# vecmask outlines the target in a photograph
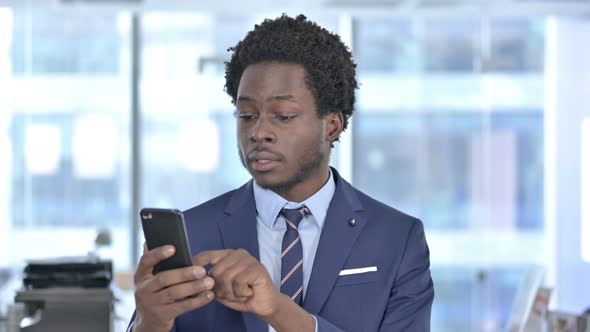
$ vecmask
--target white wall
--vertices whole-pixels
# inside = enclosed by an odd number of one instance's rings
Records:
[[[546,95],[545,140],[546,213],[547,231],[550,236],[549,245],[554,248],[553,259],[554,270],[551,278],[556,290],[556,309],[578,312],[590,306],[590,265],[582,260],[580,235],[581,229],[581,130],[583,118],[590,116],[590,20],[567,18],[553,18],[548,21],[546,45]]]

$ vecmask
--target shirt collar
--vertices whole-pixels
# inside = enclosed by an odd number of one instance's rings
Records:
[[[328,208],[335,191],[335,183],[331,169],[329,169],[329,179],[320,190],[302,202],[290,202],[285,199],[271,190],[262,188],[253,180],[253,189],[256,207],[259,218],[265,225],[272,228],[277,219],[278,214],[282,208],[297,208],[305,204],[310,211],[317,225],[321,229],[324,223]]]

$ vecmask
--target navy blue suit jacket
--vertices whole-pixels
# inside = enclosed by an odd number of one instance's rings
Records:
[[[303,305],[304,309],[318,318],[318,331],[430,331],[430,316],[434,293],[429,267],[429,253],[421,221],[400,212],[369,197],[356,189],[339,176],[336,170],[332,169],[337,186],[326,216]],[[259,253],[256,226],[257,220],[252,181],[237,189],[224,194],[185,212],[186,224],[192,254],[207,250],[232,249],[243,248],[259,260]],[[253,314],[237,312],[214,301],[206,306],[178,317],[172,330],[177,332],[200,331],[235,331],[268,332],[267,324]],[[376,266],[378,271],[338,276],[341,270],[368,267]]]

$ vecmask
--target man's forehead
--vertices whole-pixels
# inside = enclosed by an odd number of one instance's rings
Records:
[[[245,97],[254,98],[254,95],[263,94],[264,99],[271,98],[274,100],[290,100],[296,98],[297,92],[302,88],[306,88],[304,71],[302,65],[280,64],[273,64],[269,65],[254,65],[247,67],[242,76],[240,82],[238,89],[238,100],[248,100],[240,97]]]
[[[271,75],[302,76],[303,78],[305,75],[305,67],[301,64],[290,63],[284,62],[278,62],[274,61],[272,62],[262,62],[248,65],[244,70],[242,74],[242,78],[246,75],[253,76],[251,75],[265,75],[263,76]]]

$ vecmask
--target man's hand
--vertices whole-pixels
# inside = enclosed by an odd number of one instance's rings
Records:
[[[308,313],[292,301],[290,297],[281,293],[274,287],[271,277],[264,266],[244,249],[236,250],[223,250],[203,252],[193,258],[193,264],[201,266],[212,265],[208,275],[215,280],[214,292],[216,300],[228,307],[237,311],[250,312],[255,314],[279,331],[296,332],[315,331],[315,319]]]
[[[150,331],[170,331],[176,317],[184,313],[201,307],[209,303],[214,297],[212,290],[214,286],[214,280],[206,275],[205,269],[201,266],[197,266],[160,272],[156,275],[152,274],[154,266],[162,260],[172,256],[175,250],[173,246],[163,246],[149,251],[144,247],[144,254],[141,258],[134,276],[135,287],[136,319],[134,323],[133,332]]]
[[[271,278],[264,266],[244,249],[228,250],[206,251],[193,258],[193,264],[201,266],[212,265],[208,275],[215,280],[214,292],[216,300],[228,307],[235,310],[254,313],[262,318],[270,316],[276,312],[281,294],[274,286]]]

